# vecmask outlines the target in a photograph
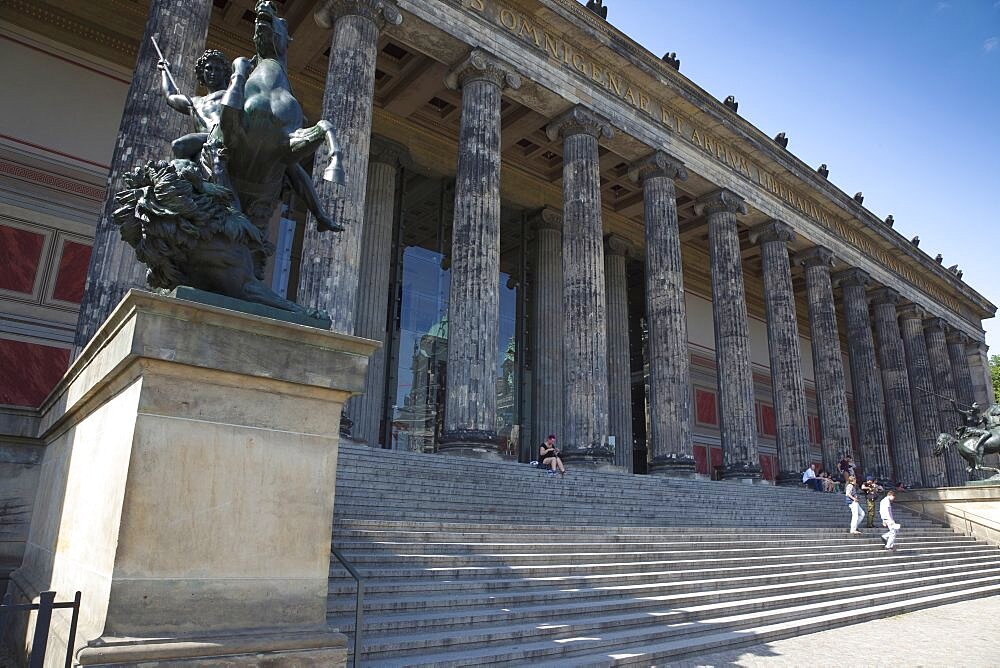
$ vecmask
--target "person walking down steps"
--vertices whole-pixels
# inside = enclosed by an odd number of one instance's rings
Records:
[[[892,502],[895,497],[895,491],[890,489],[881,501],[879,505],[880,516],[884,525],[888,531],[880,536],[885,544],[885,550],[895,551],[895,541],[897,533],[902,526],[895,521],[892,512]]]
[[[861,533],[858,528],[862,515],[862,510],[858,500],[856,484],[856,477],[850,476],[847,480],[845,495],[851,513],[850,534],[855,535],[860,535]]]

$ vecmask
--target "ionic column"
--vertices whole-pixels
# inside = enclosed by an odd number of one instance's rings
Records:
[[[323,0],[314,11],[314,19],[322,28],[333,28],[321,117],[332,122],[341,151],[346,183],[342,185],[323,180],[317,168],[314,179],[321,204],[334,222],[344,226],[344,231],[337,233],[318,231],[313,221],[307,226],[304,237],[298,296],[300,304],[327,310],[332,320],[332,331],[355,334],[357,296],[360,272],[372,115],[378,36],[384,25],[400,25],[403,16],[391,0]],[[323,165],[330,155],[325,148],[316,154],[315,165]]]
[[[562,448],[563,432],[563,311],[562,248],[562,215],[552,209],[544,208],[534,216],[531,222],[535,232],[535,245],[533,257],[533,275],[534,293],[531,332],[533,347],[533,438],[539,443],[532,443],[534,455],[541,441],[549,434],[556,434]]]
[[[900,328],[906,356],[908,375],[910,381],[911,397],[922,481],[925,487],[947,486],[947,476],[943,460],[934,456],[933,451],[938,435],[941,431],[938,414],[937,399],[932,392],[936,391],[925,339],[923,321],[927,314],[919,305],[912,304],[899,308]]]
[[[546,131],[551,140],[563,137],[563,245],[562,249],[564,324],[564,426],[566,459],[590,466],[611,461],[604,450],[609,422],[606,306],[598,138],[611,136],[611,128],[606,121],[579,105],[549,124]]]
[[[951,363],[947,348],[946,335],[947,326],[943,318],[933,317],[924,321],[924,332],[933,376],[934,390],[937,394],[937,405],[940,428],[942,432],[954,433],[960,422],[959,416],[955,411],[952,401],[957,400],[954,378],[952,374]],[[964,461],[954,448],[950,448],[944,453],[945,465],[949,485],[954,486],[964,485],[968,480]]]
[[[118,228],[112,224],[112,214],[118,206],[114,197],[122,188],[121,178],[124,173],[151,160],[171,159],[170,141],[191,131],[191,120],[169,107],[161,91],[161,74],[157,68],[158,56],[151,40],[154,36],[169,61],[180,91],[193,93],[197,85],[194,65],[204,50],[213,5],[203,0],[152,0],[143,34],[139,41],[138,55],[127,94],[114,148],[101,216],[97,224],[83,298],[81,302],[74,344],[74,356],[82,349],[130,288],[146,289],[146,268],[136,260],[134,249],[121,239]]]
[[[858,424],[858,432],[861,445],[864,473],[888,480],[892,473],[888,452],[883,390],[876,358],[869,313],[869,305],[866,288],[870,281],[869,275],[861,269],[853,268],[839,273],[835,278],[842,290],[847,333],[848,348],[854,392],[853,396]]]
[[[473,50],[467,58],[452,69],[446,80],[449,87],[462,89],[462,101],[451,254],[448,354],[444,425],[440,446],[442,452],[469,454],[487,453],[496,449],[496,393],[499,314],[500,174],[501,93],[504,87],[519,88],[521,78],[504,63],[480,50]]]
[[[736,214],[746,214],[745,200],[730,191],[722,189],[699,198],[696,204],[696,213],[707,217],[709,232],[709,247],[712,281],[712,299],[717,368],[717,380],[720,403],[720,422],[725,478],[759,479],[760,475],[748,322]]]
[[[662,152],[656,152],[645,159],[633,164],[630,169],[630,178],[643,184],[646,259],[646,312],[648,335],[650,442],[652,460],[650,474],[687,477],[694,474],[693,446],[691,436],[691,394],[690,363],[681,251],[676,202],[675,180],[687,180],[687,172],[681,162]]]
[[[805,268],[811,342],[814,370],[814,381],[822,441],[823,464],[826,470],[835,472],[842,458],[852,453],[850,423],[846,393],[846,382],[830,272],[833,256],[832,251],[820,246],[816,246],[797,254],[796,261]]]
[[[976,400],[968,357],[966,351],[971,339],[965,334],[957,330],[952,330],[946,335],[946,339],[955,387],[957,401],[966,409]]]
[[[633,252],[631,245],[625,240],[614,235],[606,235],[605,240],[605,267],[607,314],[609,434],[615,436],[614,465],[627,471],[632,472],[632,409],[629,334],[628,328],[629,320],[626,265],[627,259]]]
[[[400,166],[409,161],[407,149],[398,143],[375,136],[372,140],[368,170],[365,220],[363,233],[358,298],[355,331],[356,335],[386,343],[386,325],[393,228]],[[346,404],[346,412],[353,423],[352,438],[377,447],[380,442],[379,428],[384,409],[385,377],[385,350],[384,345],[371,356],[367,370],[364,394],[353,398]]]
[[[892,460],[896,480],[910,486],[918,486],[922,480],[910,383],[896,308],[901,296],[893,289],[886,287],[874,292],[872,296],[875,329],[877,334],[879,360],[886,403],[886,413],[892,445]]]
[[[804,381],[794,295],[787,246],[794,238],[794,233],[789,225],[776,219],[752,229],[750,239],[761,246],[763,280],[773,401],[776,415],[777,447],[780,471],[776,481],[780,484],[800,484],[802,473],[810,462],[808,429]]]

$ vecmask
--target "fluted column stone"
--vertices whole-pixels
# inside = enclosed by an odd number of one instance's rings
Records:
[[[578,105],[550,123],[545,130],[551,140],[563,138],[563,247],[562,251],[564,315],[564,408],[565,459],[586,466],[597,466],[611,462],[606,447],[609,420],[606,305],[598,137],[611,137],[611,127],[605,120]]]
[[[747,213],[744,199],[724,188],[699,198],[696,203],[696,212],[707,217],[709,232],[709,248],[712,282],[712,299],[717,371],[724,478],[759,479],[760,473],[748,320],[736,215]]]
[[[966,409],[976,400],[970,366],[968,361],[967,348],[971,339],[964,333],[957,330],[953,330],[947,333],[946,338],[955,386],[957,400],[962,407]]]
[[[937,394],[937,405],[939,421],[942,432],[954,433],[961,421],[952,401],[957,401],[954,377],[952,372],[946,337],[947,326],[943,318],[933,317],[924,321],[924,332],[933,376],[934,390]],[[965,462],[954,448],[950,448],[943,454],[949,485],[954,486],[964,485],[968,480]]]
[[[644,200],[646,316],[648,335],[650,448],[651,456],[650,473],[670,476],[691,477],[695,470],[691,432],[691,395],[690,360],[680,238],[678,226],[675,180],[686,180],[688,175],[682,162],[659,151],[630,166],[630,178],[642,182]]]
[[[605,240],[605,269],[607,313],[608,371],[609,435],[615,435],[614,465],[631,473],[633,467],[632,456],[632,408],[627,281],[626,264],[628,259],[634,252],[630,244],[625,240],[615,235],[606,235]]]
[[[784,222],[772,220],[751,230],[751,240],[760,245],[761,250],[767,332],[772,386],[772,395],[776,419],[779,472],[777,479],[778,484],[801,484],[801,474],[810,463],[808,424],[804,381],[794,295],[787,244],[794,240],[792,228]]]
[[[803,266],[805,271],[814,377],[821,437],[824,470],[835,472],[841,460],[852,452],[849,415],[846,392],[846,380],[830,272],[833,256],[832,251],[820,246],[814,246],[797,254],[796,261]]]
[[[933,451],[940,428],[937,403],[937,399],[933,394],[935,386],[925,338],[923,322],[927,315],[923,308],[915,304],[909,304],[899,309],[899,323],[906,356],[908,376],[910,381],[911,399],[922,482],[925,487],[947,486],[947,477],[943,460],[934,456]]]
[[[892,473],[888,450],[888,440],[884,407],[884,396],[872,333],[866,289],[870,281],[868,273],[853,267],[837,274],[836,279],[842,290],[851,373],[854,389],[854,400],[861,446],[864,472],[882,479],[891,479]]]
[[[332,331],[355,334],[357,294],[359,283],[369,157],[375,75],[379,33],[384,26],[401,24],[402,16],[394,3],[389,0],[323,0],[314,11],[314,19],[322,28],[333,28],[321,116],[333,124],[341,151],[346,183],[338,184],[323,180],[320,169],[315,170],[314,180],[321,204],[333,220],[345,228],[341,233],[319,232],[311,216],[304,237],[298,296],[300,303],[327,311],[332,319]],[[315,164],[322,165],[329,159],[326,147],[317,152]]]
[[[161,90],[161,74],[157,68],[158,56],[151,40],[155,37],[170,65],[179,90],[193,95],[197,85],[194,65],[204,50],[213,5],[203,0],[151,0],[143,35],[138,41],[138,54],[126,98],[112,157],[105,196],[96,229],[74,343],[74,355],[78,354],[130,288],[146,289],[146,268],[136,258],[134,249],[121,238],[118,228],[112,224],[112,215],[118,206],[114,197],[122,188],[122,174],[151,160],[171,159],[171,141],[192,131],[191,120],[168,106]]]
[[[449,306],[448,377],[445,392],[444,431],[439,451],[460,454],[494,453],[496,446],[496,394],[499,311],[500,175],[501,94],[504,87],[517,88],[522,84],[519,75],[503,62],[480,50],[473,50],[466,59],[452,69],[445,81],[449,87],[462,89],[462,101],[451,254]]]
[[[377,447],[380,442],[380,424],[383,416],[386,375],[385,347],[387,330],[387,310],[393,229],[395,218],[400,167],[409,162],[409,154],[404,146],[380,137],[373,137],[368,168],[365,220],[363,233],[359,285],[357,296],[355,332],[358,336],[383,342],[383,347],[376,350],[371,357],[367,368],[364,393],[349,400],[346,406],[346,412],[352,423],[352,438]]]
[[[919,486],[922,480],[918,447],[918,441],[911,395],[910,382],[897,312],[900,295],[893,289],[886,287],[875,291],[872,296],[874,322],[878,343],[878,353],[886,404],[886,414],[892,446],[892,462],[896,480],[910,486]]]
[[[531,221],[535,234],[535,244],[533,258],[533,283],[534,291],[531,339],[533,343],[533,434],[536,448],[548,434],[556,434],[560,445],[563,438],[563,308],[562,251],[562,214],[549,208],[544,208],[535,215]]]

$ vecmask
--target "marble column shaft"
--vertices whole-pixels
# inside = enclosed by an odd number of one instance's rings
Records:
[[[874,293],[872,298],[875,328],[878,341],[878,351],[886,404],[887,419],[892,445],[892,459],[896,480],[910,486],[919,485],[922,481],[917,434],[914,417],[909,376],[896,307],[900,300],[900,295],[890,288],[882,288]]]
[[[337,233],[318,231],[311,215],[305,232],[298,295],[300,304],[326,310],[332,319],[332,331],[355,334],[357,296],[361,261],[376,62],[379,31],[385,24],[398,25],[403,19],[395,5],[387,0],[325,0],[315,9],[314,18],[320,26],[333,29],[321,117],[332,122],[341,153],[347,183],[337,184],[321,179],[322,170],[330,156],[326,146],[316,153],[314,180],[321,205],[334,222],[344,226],[344,231]]]
[[[721,432],[724,466],[723,476],[727,478],[760,478],[760,473],[749,330],[736,214],[746,214],[746,207],[742,198],[727,190],[719,190],[700,198],[696,204],[696,213],[707,216],[712,283],[712,300]]]
[[[854,401],[862,453],[862,468],[865,474],[872,475],[882,479],[889,479],[893,476],[889,459],[886,420],[884,410],[884,396],[873,339],[866,288],[870,280],[867,273],[857,268],[852,268],[838,274],[836,278],[842,290],[851,372],[854,389]]]
[[[922,481],[925,487],[947,486],[947,477],[943,460],[934,456],[933,451],[937,437],[941,430],[938,415],[937,399],[933,394],[936,390],[926,343],[923,322],[927,312],[914,303],[899,309],[900,328],[906,356],[908,375],[910,381],[911,397]]]
[[[967,409],[972,403],[976,401],[971,372],[966,350],[970,340],[968,336],[956,330],[952,330],[946,335],[946,339],[955,387],[957,399],[963,409]]]
[[[520,87],[520,77],[498,60],[480,50],[473,50],[466,59],[453,68],[446,81],[449,87],[462,89],[462,99],[458,162],[456,176],[450,272],[448,362],[442,449],[473,446],[492,447],[496,437],[496,392],[499,319],[500,177],[501,92],[505,86]]]
[[[388,295],[393,231],[400,165],[409,159],[406,148],[394,142],[376,137],[372,141],[368,171],[365,218],[362,243],[362,257],[357,298],[355,331],[358,336],[383,342],[383,347],[376,350],[371,357],[367,368],[364,393],[347,401],[346,412],[353,422],[352,437],[373,446],[379,446],[381,435],[379,429],[384,410],[384,399],[386,376],[385,347],[387,336]]]
[[[823,464],[827,471],[836,472],[841,459],[852,452],[849,414],[846,393],[846,380],[830,272],[833,255],[831,251],[823,247],[816,246],[797,254],[797,260],[805,269],[815,389],[822,442]]]
[[[694,473],[693,445],[691,435],[691,394],[690,361],[681,249],[676,202],[675,180],[686,180],[688,175],[682,163],[662,152],[657,152],[631,166],[630,178],[643,184],[646,257],[646,319],[648,332],[649,394],[651,473],[688,476]]]
[[[546,207],[534,217],[535,239],[533,270],[534,295],[533,316],[531,321],[533,349],[533,424],[532,434],[536,443],[531,444],[535,449],[548,434],[556,434],[561,445],[563,437],[563,313],[562,246],[562,215]]]
[[[924,322],[924,332],[933,376],[934,390],[940,396],[936,397],[939,421],[942,432],[953,433],[961,422],[960,417],[954,409],[953,400],[957,400],[954,379],[947,347],[946,334],[947,327],[943,319],[933,316]],[[949,485],[954,486],[964,485],[968,480],[964,461],[954,448],[950,448],[943,454]]]
[[[161,90],[161,74],[156,65],[159,59],[151,40],[154,36],[168,59],[179,90],[194,95],[197,85],[194,64],[204,51],[210,20],[212,4],[203,0],[151,0],[143,35],[138,40],[138,54],[126,98],[112,157],[105,197],[96,229],[84,294],[81,302],[74,344],[74,356],[79,353],[130,288],[146,289],[146,268],[136,258],[133,248],[121,239],[118,228],[112,224],[112,214],[118,206],[114,197],[122,188],[121,178],[124,173],[151,160],[164,160],[172,158],[170,142],[178,137],[193,131],[192,120],[168,106]]]
[[[632,456],[632,403],[629,335],[629,316],[626,267],[627,259],[633,251],[626,241],[614,235],[608,235],[605,239],[605,269],[607,312],[609,433],[615,436],[614,465],[631,473],[633,467]]]
[[[562,248],[564,323],[564,452],[568,459],[587,459],[591,453],[605,445],[609,421],[606,304],[598,136],[611,137],[611,128],[605,121],[579,105],[549,124],[546,131],[550,139],[563,138],[563,244]]]
[[[802,372],[802,362],[794,295],[787,244],[795,238],[790,226],[783,222],[773,220],[753,229],[750,238],[760,244],[773,400],[776,419],[779,468],[778,483],[800,485],[802,473],[810,463],[809,440],[804,378]]]

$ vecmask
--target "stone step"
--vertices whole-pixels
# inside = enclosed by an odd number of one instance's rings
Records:
[[[720,603],[746,603],[758,600],[782,602],[799,597],[815,596],[819,591],[826,598],[865,594],[918,583],[930,584],[964,578],[974,572],[962,566],[954,565],[945,567],[912,569],[888,579],[884,575],[860,577],[843,577],[826,580],[808,579],[765,586],[715,589],[708,587],[692,592],[653,595],[647,592],[641,597],[616,595],[592,598],[577,597],[567,600],[551,597],[535,597],[510,603],[498,603],[491,597],[478,600],[448,598],[423,608],[414,606],[404,610],[384,610],[366,605],[365,634],[456,628],[464,629],[481,626],[506,625],[538,619],[604,615],[608,613],[659,614],[648,609],[691,610],[698,606]],[[353,633],[353,615],[346,610],[337,615],[328,618],[345,632]],[[974,571],[981,574],[1000,574],[1000,564],[994,562]]]
[[[816,619],[830,616],[841,621],[864,621],[878,608],[878,615],[897,614],[913,609],[1000,592],[1000,574],[959,581],[911,587],[859,597],[804,603],[751,612],[737,612],[730,606],[703,606],[704,615],[692,621],[667,621],[652,615],[642,615],[644,623],[628,624],[619,616],[610,616],[576,624],[529,625],[497,628],[493,631],[458,635],[454,632],[426,633],[418,640],[405,636],[378,637],[365,642],[364,658],[381,666],[437,666],[541,664],[547,661],[570,661],[571,665],[648,665],[649,660],[675,655],[676,650],[686,646],[716,650],[720,646],[727,646],[720,637],[713,637],[710,645],[697,641],[724,634],[728,637],[750,635],[778,625],[814,630]],[[401,651],[395,648],[419,644],[424,651]]]

